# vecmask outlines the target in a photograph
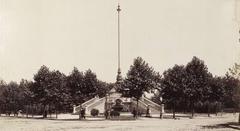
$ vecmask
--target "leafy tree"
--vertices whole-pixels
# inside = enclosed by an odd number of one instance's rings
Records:
[[[75,105],[79,105],[83,103],[84,102],[83,98],[84,100],[82,93],[82,88],[84,88],[84,77],[83,73],[79,71],[75,66],[74,68],[70,75],[68,76],[67,76],[66,80],[66,84],[69,89],[69,91],[71,98],[70,103],[74,104]],[[72,104],[71,106],[73,106]]]
[[[50,76],[49,89],[49,99],[51,100],[50,104],[55,106],[56,118],[57,118],[58,113],[56,112],[58,112],[60,107],[64,106],[64,100],[67,99],[68,99],[68,90],[66,90],[64,81],[65,81],[65,75],[59,71],[58,70],[56,71],[52,71]]]
[[[100,97],[105,97],[106,93],[110,91],[111,88],[111,84],[98,80],[97,84],[97,88],[96,95],[98,95]]]
[[[239,103],[240,99],[240,93],[239,80],[235,78],[234,84],[236,85],[234,85],[235,87],[233,91],[234,91],[233,95],[233,99],[235,102],[236,108],[237,108],[239,113],[238,122],[240,125],[240,101]]]
[[[230,76],[229,74],[225,74],[227,75],[223,78],[224,88],[224,98],[223,96],[224,100],[223,101],[224,107],[229,108],[233,108],[237,107],[235,105],[236,103],[233,98],[235,88],[237,88],[237,83],[236,83],[238,79],[234,78],[236,77]]]
[[[238,121],[240,125],[240,101],[239,103],[240,99],[240,65],[236,63],[235,63],[233,67],[229,69],[231,76],[227,72],[225,79],[226,77],[225,81],[226,89],[225,87],[226,92],[225,99],[229,101],[226,102],[225,100],[225,105],[226,103],[230,104],[231,102],[231,105],[235,105],[235,108],[238,110],[239,114],[239,119]]]
[[[34,76],[34,87],[32,91],[33,91],[34,95],[35,99],[34,97],[36,103],[39,103],[43,105],[43,111],[44,109],[43,117],[46,117],[47,115],[47,111],[46,106],[50,104],[51,100],[51,94],[50,90],[51,86],[51,72],[48,67],[47,67],[43,65],[39,70]]]
[[[33,86],[33,82],[31,81],[27,81],[29,80],[22,79],[20,82],[19,87],[21,91],[21,95],[23,98],[21,103],[26,107],[26,114],[28,118],[29,108],[32,104],[34,99],[33,98],[33,91],[32,93],[31,89]]]
[[[228,69],[230,70],[229,71],[231,75],[232,76],[238,79],[240,79],[240,64],[235,63],[233,67]],[[226,74],[229,75],[229,73]]]
[[[37,73],[37,74],[34,75],[34,85],[32,89],[32,91],[34,95],[35,100],[39,103],[43,105],[43,111],[44,109],[43,117],[46,117],[47,115],[47,111],[50,111],[50,115],[51,115],[52,109],[53,106],[55,108],[56,116],[57,118],[57,112],[58,112],[60,107],[64,107],[64,106],[69,99],[69,91],[66,87],[66,76],[58,70],[50,71],[48,67],[44,66],[42,66]]]
[[[207,108],[208,116],[210,116],[210,105],[212,105],[214,103],[222,102],[224,99],[225,92],[225,88],[224,79],[222,77],[218,77],[217,76],[210,78],[210,79],[208,83],[208,85],[205,89],[204,94],[203,98],[204,96],[203,102],[207,102],[208,110]]]
[[[162,79],[162,75],[159,74],[159,72],[154,72],[154,74],[153,79],[154,77],[153,82],[153,87],[154,85],[153,90],[155,90],[155,92],[158,91],[156,92],[161,92],[162,88],[161,83]]]
[[[15,114],[16,116],[18,110],[21,109],[22,103],[21,105],[21,100],[23,99],[20,92],[19,85],[15,82],[10,82],[10,84],[9,82],[3,92],[3,96],[5,100],[6,105],[6,109],[10,115],[10,112],[13,112],[15,117]]]
[[[185,78],[184,80],[185,75],[186,75],[184,66],[175,65],[172,69],[169,69],[163,73],[163,77],[161,85],[162,85],[162,93],[163,99],[167,101],[168,105],[170,103],[172,105],[173,113],[173,118],[175,118],[175,107],[177,103],[179,103],[182,98],[184,98],[184,94],[183,93],[185,86]]]
[[[82,93],[83,96],[84,94],[84,101],[88,100],[88,99],[92,98],[97,95],[97,90],[98,82],[96,74],[94,73],[89,69],[90,70],[87,70],[84,74],[84,86],[81,91]]]
[[[134,61],[132,66],[130,66],[130,70],[128,71],[126,79],[124,79],[123,83],[120,90],[123,94],[124,96],[129,97],[134,97],[137,101],[137,112],[138,110],[138,102],[144,93],[145,92],[149,92],[153,90],[155,86],[155,78],[155,73],[152,67],[149,66],[141,57],[137,57]]]
[[[5,81],[1,80],[0,81],[0,117],[2,112],[3,113],[4,110],[5,112],[6,103],[7,105],[6,100],[4,96],[4,92],[6,88],[7,85]]]
[[[196,57],[193,57],[192,61],[189,62],[186,66],[187,85],[187,89],[185,93],[187,94],[188,98],[190,101],[190,103],[192,111],[192,118],[194,115],[194,103],[201,101],[203,99],[204,91],[207,91],[205,90],[208,86],[208,82],[210,78],[211,75],[209,74],[207,66],[203,63],[205,62]]]

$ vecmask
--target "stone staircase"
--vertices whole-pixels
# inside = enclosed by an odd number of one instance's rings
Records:
[[[100,114],[103,114],[105,110],[104,111],[105,103],[105,97],[99,98],[100,97],[95,97],[87,101],[81,105],[77,106],[75,106],[73,110],[73,114],[79,114],[80,108],[83,107],[86,109],[86,115],[90,115],[91,114],[91,110],[95,108],[98,109]],[[160,112],[160,111],[164,113],[164,108],[145,97],[142,97],[139,101],[138,105],[140,112],[145,113],[148,106],[150,107],[151,113],[152,114],[159,114]],[[137,101],[133,99],[132,98],[132,102],[131,106],[136,108],[137,104]]]
[[[97,97],[95,97],[87,101],[80,105],[76,106],[73,107],[73,114],[79,114],[80,109],[83,107],[86,109],[86,114],[89,115],[92,109],[96,107],[97,106],[101,106],[97,108],[100,108],[100,113],[103,113],[104,109],[104,105],[105,97],[101,98],[100,99],[97,95]]]
[[[143,113],[145,113],[148,105],[149,107],[150,105],[151,114],[159,114],[161,110],[164,114],[164,110],[163,107],[162,107],[159,105],[155,103],[149,99],[145,97],[142,97],[139,101],[138,103],[139,111]],[[133,100],[132,103],[135,108],[137,105],[137,101],[135,100]]]

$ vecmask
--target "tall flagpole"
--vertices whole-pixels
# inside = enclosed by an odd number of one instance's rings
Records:
[[[120,6],[119,4],[117,9],[118,13],[118,69],[120,69],[120,14],[121,8],[120,10]]]
[[[120,14],[121,8],[120,10],[120,6],[118,3],[117,13],[118,11],[118,67],[117,78],[117,82],[115,82],[119,84],[122,80],[121,72],[120,63]]]

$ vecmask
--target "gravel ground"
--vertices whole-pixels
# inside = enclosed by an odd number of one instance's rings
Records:
[[[237,118],[238,114],[235,115],[231,114],[225,114],[222,116],[218,116],[206,117],[206,115],[199,115],[193,119],[190,119],[186,117],[179,117],[181,118],[176,120],[170,119],[164,119],[160,120],[159,118],[146,118],[142,117],[137,120],[131,120],[117,121],[105,120],[101,118],[87,118],[87,120],[80,120],[82,121],[77,120],[78,116],[76,115],[64,114],[60,114],[57,120],[52,120],[40,119],[36,118],[34,119],[30,118],[28,119],[24,118],[4,117],[0,117],[0,131],[60,131],[118,131],[214,131],[212,130],[221,131],[233,131],[240,130],[240,126],[237,125]]]

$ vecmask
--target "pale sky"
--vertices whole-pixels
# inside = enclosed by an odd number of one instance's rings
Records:
[[[90,68],[96,73],[99,79],[109,82],[115,82],[117,71],[117,0],[0,0],[0,77],[8,82],[11,80],[18,81],[22,78],[32,80],[34,74],[37,72],[41,65],[45,65],[52,69],[56,69],[68,75],[72,70],[75,65],[79,70],[84,71]],[[224,75],[228,69],[235,62],[240,61],[240,47],[238,30],[240,26],[237,22],[240,14],[236,4],[240,0],[120,0],[121,8],[121,65],[123,78],[136,57],[140,56],[158,71],[161,73],[176,64],[185,64],[191,60],[194,55],[205,61],[210,71],[215,75]]]

